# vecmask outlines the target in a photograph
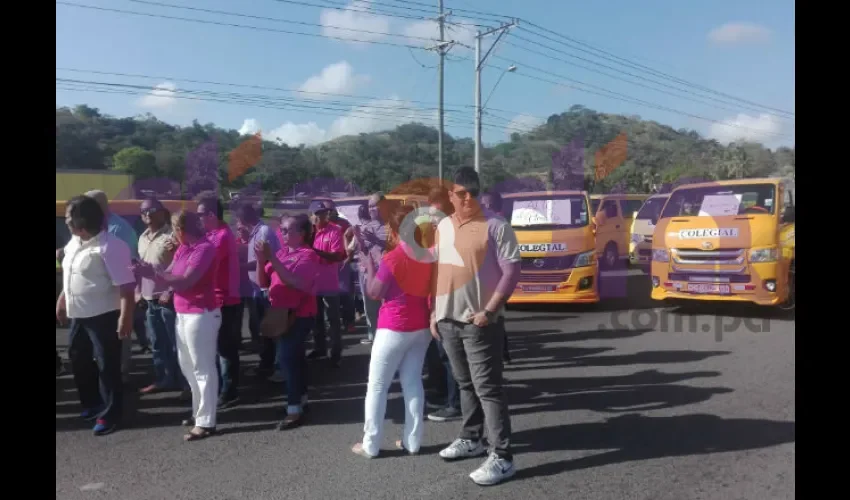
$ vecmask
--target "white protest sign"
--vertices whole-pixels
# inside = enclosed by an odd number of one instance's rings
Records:
[[[706,195],[703,199],[698,216],[708,216],[715,217],[720,216],[737,215],[741,202],[741,194],[719,194],[715,195]]]

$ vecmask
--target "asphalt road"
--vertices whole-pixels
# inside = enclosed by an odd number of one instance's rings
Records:
[[[127,425],[111,436],[96,438],[77,416],[80,410],[70,376],[57,378],[56,433],[56,499],[307,499],[487,498],[675,500],[697,499],[748,500],[795,498],[795,321],[751,309],[706,307],[666,313],[646,298],[646,279],[629,276],[629,297],[594,307],[551,307],[509,311],[507,321],[514,360],[506,373],[518,473],[511,481],[492,488],[477,487],[467,476],[481,461],[445,463],[435,453],[458,433],[459,423],[427,423],[422,456],[408,456],[388,450],[401,429],[400,389],[394,385],[387,411],[385,458],[366,460],[348,451],[361,437],[368,350],[349,334],[342,368],[335,372],[319,362],[311,367],[315,384],[309,425],[287,432],[275,431],[283,388],[244,380],[243,405],[219,414],[220,435],[200,442],[184,443],[179,422],[186,408],[172,393],[141,397],[130,394]],[[149,381],[150,356],[135,356],[132,388]],[[66,346],[66,331],[57,329],[57,346]],[[250,355],[245,365],[254,365],[257,356]]]

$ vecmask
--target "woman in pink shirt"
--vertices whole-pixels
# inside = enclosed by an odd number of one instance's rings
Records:
[[[375,458],[379,453],[388,391],[395,373],[398,371],[405,404],[405,422],[402,439],[396,442],[396,447],[415,455],[420,449],[423,425],[424,392],[421,375],[426,352],[431,339],[429,324],[430,312],[428,299],[431,289],[432,264],[418,261],[413,256],[413,250],[400,238],[402,223],[415,225],[413,207],[403,205],[389,220],[390,230],[387,243],[388,252],[382,257],[377,275],[372,260],[363,256],[361,261],[365,263],[365,291],[373,300],[384,300],[378,312],[377,330],[371,353],[368,384],[365,403],[364,441],[353,445],[352,452],[368,458]]]
[[[139,273],[168,284],[173,291],[176,320],[176,339],[179,366],[190,386],[192,395],[192,415],[183,424],[193,428],[183,437],[187,441],[202,439],[214,434],[216,429],[216,413],[219,386],[217,368],[217,340],[222,318],[215,296],[215,248],[206,238],[200,219],[196,213],[180,212],[172,217],[173,233],[180,245],[176,251],[171,264],[165,272],[159,272],[146,263],[138,264]]]
[[[315,282],[321,261],[312,248],[312,222],[304,214],[299,216],[282,218],[280,226],[281,247],[275,254],[266,241],[258,241],[256,248],[257,262],[257,275],[260,286],[268,288],[270,308],[286,308],[294,318],[290,328],[279,337],[277,344],[280,369],[287,374],[287,416],[278,424],[278,431],[297,427],[303,423],[303,410],[307,400],[307,368],[305,348],[305,341],[313,327],[317,313],[317,302],[315,294]]]

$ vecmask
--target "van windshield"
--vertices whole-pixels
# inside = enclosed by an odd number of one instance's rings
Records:
[[[771,184],[748,184],[750,185],[713,186],[694,188],[681,188],[673,192],[663,210],[661,217],[711,217],[737,215],[775,214],[776,201],[776,186]]]
[[[650,198],[644,203],[638,212],[636,220],[650,220],[659,217],[665,202],[667,201],[668,197],[661,197],[657,198]]]
[[[563,229],[583,227],[589,224],[588,208],[586,198],[581,195],[560,195],[543,197],[527,197],[504,200],[504,214],[510,221],[513,228],[520,230]]]

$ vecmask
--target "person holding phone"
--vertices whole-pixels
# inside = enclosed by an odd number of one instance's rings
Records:
[[[388,392],[394,376],[398,372],[405,404],[405,421],[402,439],[395,443],[396,448],[415,454],[419,452],[424,426],[423,412],[425,400],[422,373],[426,351],[431,340],[429,300],[433,264],[415,259],[413,246],[401,239],[402,227],[406,222],[414,223],[413,206],[401,206],[390,218],[389,250],[382,259],[378,271],[372,260],[362,255],[366,267],[365,290],[373,300],[382,302],[378,315],[377,330],[371,352],[365,407],[364,439],[352,447],[353,453],[369,458],[378,456],[382,437]],[[357,238],[362,241],[362,234],[356,229]]]
[[[165,271],[147,263],[140,263],[136,269],[137,273],[173,290],[176,315],[176,339],[179,365],[190,386],[192,395],[192,414],[182,424],[191,428],[184,436],[184,440],[192,441],[206,438],[216,433],[216,424],[219,384],[216,354],[219,331],[222,321],[222,313],[215,294],[216,272],[216,249],[206,236],[200,215],[190,212],[180,212],[172,217],[173,232],[180,244],[169,267]]]
[[[282,217],[280,229],[282,237],[282,246],[275,252],[268,243],[260,240],[256,244],[255,252],[257,256],[256,270],[259,284],[268,288],[270,309],[287,309],[295,316],[287,331],[277,332],[277,355],[281,369],[286,375],[287,399],[286,416],[278,425],[279,431],[299,427],[303,422],[303,415],[307,400],[308,371],[305,346],[306,339],[316,320],[317,312],[317,303],[315,295],[315,281],[321,265],[320,259],[312,249],[312,223],[306,216]]]

